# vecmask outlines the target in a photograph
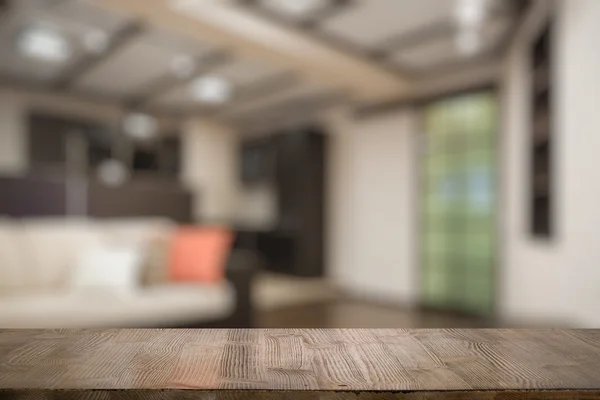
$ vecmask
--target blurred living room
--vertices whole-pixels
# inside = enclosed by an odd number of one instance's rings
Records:
[[[600,319],[600,172],[595,165],[600,147],[600,46],[600,0],[0,0],[0,328],[199,328],[356,328],[599,327]]]

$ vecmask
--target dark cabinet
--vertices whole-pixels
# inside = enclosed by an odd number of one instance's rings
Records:
[[[175,131],[160,135],[153,139],[146,141],[137,141],[128,137],[109,125],[91,121],[87,121],[33,112],[29,117],[29,157],[34,171],[50,171],[57,175],[64,173],[67,169],[68,160],[67,149],[74,143],[73,139],[81,145],[77,153],[82,163],[81,167],[93,175],[97,167],[107,160],[115,158],[127,165],[134,175],[146,177],[169,178],[176,181],[180,173],[181,155],[181,145],[179,136]]]
[[[273,178],[276,168],[276,150],[274,141],[269,138],[247,140],[242,146],[241,153],[241,179],[244,184],[251,184],[269,181]]]
[[[323,252],[324,246],[324,208],[325,200],[324,179],[325,135],[312,130],[304,130],[279,136],[279,150],[277,183],[279,202],[279,212],[282,231],[293,233],[294,243],[294,258],[289,271],[295,275],[306,276],[322,276],[324,268]]]
[[[311,128],[281,133],[263,138],[261,142],[262,149],[269,148],[268,157],[272,167],[267,175],[262,175],[276,189],[278,201],[278,222],[276,228],[269,231],[253,232],[241,231],[237,246],[246,246],[258,250],[263,256],[268,269],[275,272],[311,277],[322,276],[324,272],[325,175],[326,136],[317,129]],[[243,144],[243,152],[255,146],[257,142]]]

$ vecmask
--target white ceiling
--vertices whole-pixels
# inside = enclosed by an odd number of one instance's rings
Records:
[[[360,50],[362,54],[383,53],[384,59],[389,60],[399,68],[420,73],[424,73],[451,63],[468,62],[478,58],[458,53],[454,38],[458,33],[458,24],[454,21],[458,0],[350,0],[337,8],[327,17],[319,21],[310,29],[318,32],[320,38],[330,39],[334,43],[341,40]],[[512,0],[488,0],[488,15],[484,28],[480,34],[482,45],[477,54],[484,54],[496,48],[506,34],[515,17],[511,9],[516,3]],[[261,0],[256,10],[267,9],[269,13],[268,18],[275,14],[291,24],[310,20],[312,14],[290,13],[280,0]],[[405,47],[399,50],[394,48],[393,42],[413,37],[418,35],[422,37],[415,46]],[[331,4],[331,0],[322,0],[323,6]]]
[[[83,77],[76,86],[80,89],[115,96],[134,96],[150,83],[168,73],[171,60],[179,53],[156,45],[146,38],[142,38],[126,45]]]
[[[111,36],[124,26],[126,19],[122,17],[107,13],[77,1],[69,1],[61,2],[55,7],[50,7],[48,0],[20,0],[15,2],[16,8],[9,17],[0,23],[0,75],[41,82],[51,81],[60,77],[62,72],[67,70],[68,66],[78,62],[87,55],[81,38],[87,33],[98,28]],[[16,47],[17,38],[25,29],[36,26],[53,29],[65,35],[69,41],[72,48],[72,55],[67,64],[38,62],[20,54]]]
[[[106,59],[82,77],[77,86],[80,89],[111,96],[128,97],[130,98],[140,94],[155,81],[171,74],[171,61],[182,54],[198,58],[209,53],[213,49],[209,46],[201,43],[190,43],[171,36],[167,33],[155,30],[149,30],[140,35],[140,37],[127,43],[114,54]]]
[[[450,0],[358,0],[353,4],[349,5],[346,10],[342,10],[339,14],[327,20],[322,26],[323,31],[342,37],[363,47],[373,47],[377,48],[379,44],[392,36],[411,32],[449,17],[453,10],[454,2]]]
[[[459,52],[455,44],[455,37],[451,35],[449,36],[443,36],[419,45],[410,47],[403,50],[392,55],[392,60],[398,64],[416,70],[425,70],[434,67],[446,66],[459,63],[469,58]],[[481,49],[470,57],[477,57],[480,53],[485,53],[493,49],[502,39],[510,27],[510,20],[506,18],[501,19],[497,19],[487,24],[483,29],[480,36],[481,44]]]
[[[137,22],[129,16],[107,12],[96,7],[87,0],[14,0],[16,6],[0,24],[0,78],[30,81],[34,84],[51,85],[63,78],[66,72],[91,56],[83,47],[82,38],[90,30],[102,30],[112,39]],[[315,28],[320,34],[352,43],[366,52],[386,49],[385,62],[416,71],[427,72],[444,65],[466,63],[478,58],[461,55],[456,49],[453,34],[432,36],[414,45],[397,49],[385,47],[396,38],[403,38],[452,20],[455,0],[350,0],[318,23]],[[120,100],[132,100],[143,95],[157,83],[174,81],[161,95],[149,102],[155,109],[182,110],[207,109],[193,100],[188,89],[189,80],[183,80],[178,84],[170,65],[174,58],[184,55],[200,60],[210,54],[228,49],[180,36],[153,27],[144,27],[140,34],[118,44],[114,51],[94,63],[93,57],[89,68],[71,84],[78,91],[104,95]],[[16,39],[22,30],[39,24],[49,26],[65,35],[73,49],[73,56],[64,64],[48,64],[23,57],[16,49]],[[293,103],[294,99],[319,98],[338,91],[332,87],[301,81],[267,95],[241,102],[236,101],[236,97],[218,109],[229,115],[275,108],[278,104]],[[231,60],[205,73],[229,79],[237,93],[256,86],[283,72],[280,68],[268,62],[233,53]],[[248,12],[264,9],[281,16],[291,26],[295,22],[304,22],[317,15],[319,10],[332,5],[334,0],[325,0],[310,13],[293,12],[279,0],[257,0]],[[481,34],[483,45],[480,54],[496,48],[511,27],[514,16],[499,16],[497,9]],[[508,0],[492,0],[498,8],[506,7]],[[240,0],[227,0],[232,4]]]

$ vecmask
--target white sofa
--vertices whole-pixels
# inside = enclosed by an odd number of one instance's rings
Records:
[[[164,283],[150,286],[137,285],[128,295],[116,296],[112,293],[99,291],[73,291],[71,284],[75,263],[79,253],[85,249],[104,243],[116,243],[137,246],[145,246],[154,238],[168,235],[174,227],[169,221],[151,219],[102,221],[82,219],[52,219],[18,220],[0,219],[0,329],[13,328],[50,328],[145,327],[180,326],[224,319],[234,312],[236,292],[228,282],[214,285]]]

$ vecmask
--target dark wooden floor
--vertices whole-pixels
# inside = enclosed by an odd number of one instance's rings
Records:
[[[505,327],[506,325],[497,321],[448,313],[408,309],[356,300],[339,300],[322,303],[317,303],[309,305],[289,307],[271,311],[265,311],[257,313],[255,321],[257,328],[414,328],[486,328]]]

